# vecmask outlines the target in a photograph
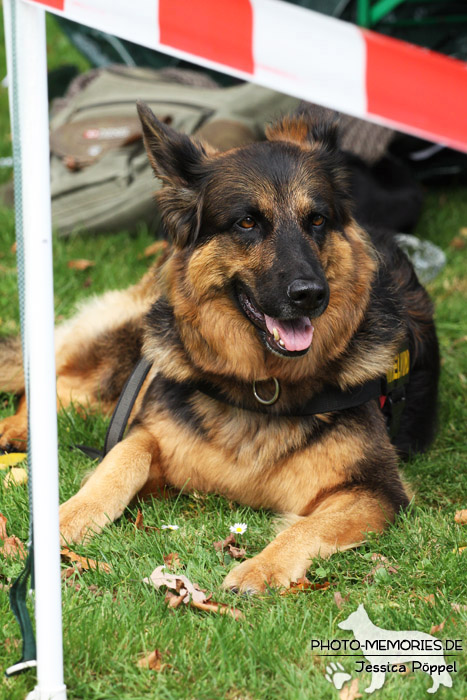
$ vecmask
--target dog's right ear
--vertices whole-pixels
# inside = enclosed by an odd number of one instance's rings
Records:
[[[208,155],[202,145],[194,142],[187,136],[176,131],[166,124],[157,119],[149,107],[143,101],[137,101],[137,108],[143,131],[143,139],[149,159],[157,177],[170,184],[179,184],[183,186],[189,186],[200,177],[201,164]]]
[[[308,105],[304,103],[297,108],[294,113],[286,116],[277,122],[268,126],[266,130],[267,139],[273,141],[288,141],[304,147],[316,145],[321,145],[332,151],[338,150],[339,125],[337,112],[315,105]]]
[[[203,165],[207,158],[207,153],[201,144],[196,143],[187,136],[179,133],[156,118],[149,107],[144,102],[138,101],[137,108],[143,131],[143,139],[147,154],[156,176],[164,182],[165,186],[156,195],[164,222],[175,246],[182,247],[194,243],[199,233],[202,199],[201,186],[203,171]]]

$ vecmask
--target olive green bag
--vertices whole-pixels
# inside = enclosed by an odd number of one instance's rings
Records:
[[[134,230],[140,222],[145,222],[154,230],[159,222],[152,194],[161,185],[155,180],[144,150],[135,104],[138,99],[146,101],[157,117],[181,132],[196,135],[217,148],[224,149],[261,139],[265,123],[296,108],[300,100],[248,83],[220,89],[209,76],[173,68],[158,70],[120,66],[113,66],[80,76],[59,105],[55,104],[51,124],[51,182],[53,227],[60,235],[65,236],[76,230],[99,232]]]

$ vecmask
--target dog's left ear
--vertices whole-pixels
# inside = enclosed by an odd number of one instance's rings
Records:
[[[332,151],[337,150],[339,146],[338,131],[338,120],[337,115],[334,111],[314,105],[300,107],[292,114],[284,117],[279,121],[267,127],[266,132],[267,139],[271,141],[288,141],[306,148],[316,145],[320,145]]]
[[[143,139],[149,160],[157,177],[163,181],[165,186],[156,195],[163,220],[174,244],[179,248],[194,243],[199,233],[202,201],[201,187],[203,166],[208,154],[202,145],[194,142],[187,136],[176,131],[156,118],[149,107],[144,102],[138,101],[137,108],[143,131]]]

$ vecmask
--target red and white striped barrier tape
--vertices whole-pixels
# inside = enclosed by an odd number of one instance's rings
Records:
[[[124,0],[28,0],[70,19],[142,45],[353,115],[381,123],[467,152],[467,65],[460,61],[399,41],[279,0],[133,0],[131,5]]]

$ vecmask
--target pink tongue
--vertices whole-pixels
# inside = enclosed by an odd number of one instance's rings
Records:
[[[270,317],[265,314],[266,325],[269,332],[274,336],[274,328],[276,328],[284,344],[287,351],[300,351],[309,348],[312,342],[313,334],[314,329],[308,317],[302,317],[298,319],[290,320],[280,320]]]

